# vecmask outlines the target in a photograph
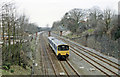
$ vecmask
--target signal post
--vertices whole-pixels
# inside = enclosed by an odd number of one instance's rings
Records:
[[[49,31],[48,34],[48,36],[51,36],[51,31]]]
[[[62,31],[60,31],[60,36],[62,36]]]

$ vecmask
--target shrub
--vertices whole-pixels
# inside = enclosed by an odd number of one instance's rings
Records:
[[[3,65],[2,68],[6,70],[10,70],[9,69],[6,65]]]
[[[5,70],[9,70],[11,65],[10,63],[5,63],[4,65],[3,63],[3,67]]]
[[[10,70],[11,73],[15,73],[14,72],[13,68],[12,70]]]
[[[88,29],[88,33],[89,31],[90,33],[96,31],[93,29]]]

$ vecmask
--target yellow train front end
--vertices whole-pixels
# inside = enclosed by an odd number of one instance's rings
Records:
[[[67,45],[59,45],[57,48],[57,58],[60,59],[66,59],[69,55],[69,46]]]

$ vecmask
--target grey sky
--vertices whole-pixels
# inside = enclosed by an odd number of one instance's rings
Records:
[[[38,24],[38,26],[45,27],[47,23],[48,24],[49,24],[51,27],[53,22],[61,19],[66,12],[74,8],[79,8],[86,9],[94,7],[92,6],[97,6],[101,8],[102,10],[108,8],[112,9],[117,11],[118,5],[119,0],[14,0],[17,6],[20,13],[24,13],[29,17],[31,22],[34,22]],[[8,1],[14,1],[12,0],[0,0],[0,3]]]

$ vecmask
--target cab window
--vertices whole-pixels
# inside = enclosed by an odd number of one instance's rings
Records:
[[[58,51],[62,51],[69,50],[69,46],[65,45],[61,45],[59,46],[58,47]]]

